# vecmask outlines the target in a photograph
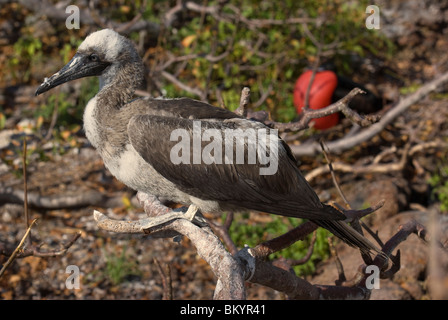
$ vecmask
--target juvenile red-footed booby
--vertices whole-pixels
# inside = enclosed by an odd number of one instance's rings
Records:
[[[68,81],[89,76],[100,76],[100,91],[87,104],[84,114],[84,126],[87,138],[100,154],[105,165],[116,178],[134,190],[185,205],[196,205],[202,212],[220,213],[226,210],[255,210],[285,216],[309,219],[328,230],[350,245],[359,248],[364,252],[381,252],[371,242],[343,221],[347,217],[331,206],[323,204],[298,169],[297,162],[286,143],[273,133],[262,123],[243,118],[230,111],[188,98],[172,99],[141,98],[132,100],[132,95],[142,82],[144,69],[142,61],[130,40],[109,29],[105,29],[91,34],[83,41],[71,61],[59,71],[43,82],[36,91],[38,95]],[[245,147],[246,153],[234,162],[232,155],[238,156],[237,145]],[[229,145],[225,134],[236,132],[236,142]],[[258,152],[254,158],[249,155],[250,150]],[[246,135],[245,143],[241,143],[241,133]],[[210,146],[213,142],[213,153]],[[266,161],[269,152],[271,157]]]

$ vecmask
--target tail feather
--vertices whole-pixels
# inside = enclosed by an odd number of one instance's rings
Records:
[[[374,252],[379,254],[383,254],[381,250],[353,228],[343,221],[337,220],[313,220],[313,222],[322,227],[328,230],[333,234],[349,245],[353,247],[358,248],[364,253],[370,253]]]
[[[313,220],[313,222],[322,227],[328,230],[333,234],[349,245],[353,247],[358,248],[364,253],[375,253],[384,256],[384,254],[381,250],[365,237],[345,222],[341,220]],[[325,208],[329,210],[337,210],[330,206],[325,205]]]

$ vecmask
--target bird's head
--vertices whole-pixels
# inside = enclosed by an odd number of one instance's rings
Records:
[[[35,94],[36,96],[66,82],[77,79],[92,76],[99,76],[103,83],[107,82],[107,79],[112,79],[114,74],[121,65],[135,61],[140,61],[138,54],[130,40],[109,29],[104,29],[91,34],[82,42],[73,58],[60,70],[48,78],[45,78],[43,83],[38,88]]]

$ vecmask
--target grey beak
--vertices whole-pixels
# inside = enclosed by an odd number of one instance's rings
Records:
[[[90,76],[97,76],[101,75],[102,71],[110,65],[110,62],[100,61],[91,61],[88,55],[76,53],[74,57],[60,70],[49,78],[45,78],[43,83],[38,87],[35,93],[36,96],[49,90],[57,86],[72,80]]]

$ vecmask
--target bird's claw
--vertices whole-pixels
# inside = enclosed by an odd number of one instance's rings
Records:
[[[195,205],[191,204],[193,205],[190,205],[184,215],[184,218],[188,220],[193,221],[195,217],[199,210],[199,208]]]
[[[206,224],[205,220],[200,213],[199,208],[194,205],[190,205],[186,212],[180,211],[174,211],[164,214],[160,216],[143,219],[145,222],[141,227],[142,230],[148,229],[177,219],[185,219],[190,221],[190,222],[198,224],[200,226]]]

